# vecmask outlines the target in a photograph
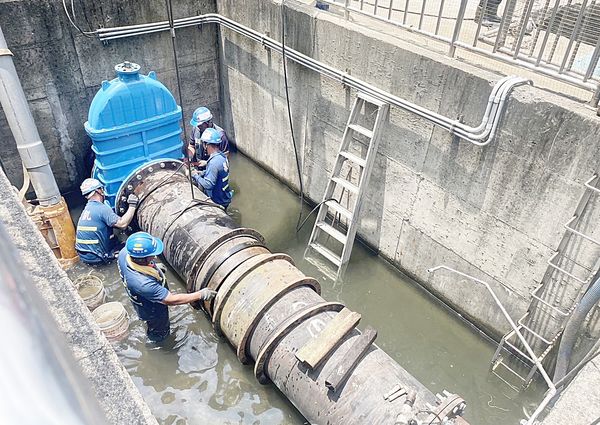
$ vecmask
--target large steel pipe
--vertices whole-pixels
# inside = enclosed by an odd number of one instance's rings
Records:
[[[417,400],[413,408],[414,416],[425,423],[437,424],[446,423],[467,423],[459,417],[465,405],[460,397],[449,394],[441,401],[376,345],[371,345],[342,386],[332,391],[323,382],[335,369],[344,366],[343,360],[362,333],[354,327],[322,364],[312,369],[297,360],[295,353],[319,334],[344,306],[339,303],[325,301],[320,295],[320,284],[296,268],[291,258],[284,254],[273,254],[265,247],[263,238],[255,230],[241,228],[219,207],[214,205],[197,189],[192,200],[189,183],[178,161],[158,161],[144,166],[132,174],[122,187],[118,199],[125,209],[125,200],[130,193],[136,193],[141,200],[137,213],[137,222],[140,228],[164,240],[164,257],[186,282],[189,291],[208,286],[218,291],[216,299],[202,306],[211,319],[216,330],[227,338],[236,350],[241,363],[254,363],[255,374],[261,383],[273,382],[312,424],[393,424],[403,405],[404,396],[392,401],[384,399],[384,395],[399,385],[403,388],[417,393]]]

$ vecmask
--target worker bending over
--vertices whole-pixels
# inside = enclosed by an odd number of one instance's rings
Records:
[[[203,168],[210,155],[202,146],[201,137],[205,130],[209,128],[215,129],[220,135],[219,149],[227,156],[229,152],[229,140],[224,130],[220,127],[213,123],[213,116],[209,109],[205,107],[199,107],[194,112],[190,124],[192,128],[187,146],[187,158]]]
[[[156,256],[161,254],[163,250],[163,244],[161,240],[145,232],[138,232],[131,235],[126,242],[126,249],[122,250],[119,255],[118,266],[121,277],[131,301],[140,319],[146,322],[148,338],[152,341],[157,342],[163,341],[170,333],[170,327],[168,305],[177,305],[190,303],[203,300],[210,300],[215,297],[216,292],[207,288],[189,294],[173,294],[169,291],[164,269],[155,262]]]
[[[129,206],[123,217],[119,217],[109,206],[104,203],[105,197],[104,187],[101,182],[93,178],[88,178],[83,181],[80,187],[82,194],[88,201],[78,221],[75,247],[81,261],[87,264],[108,264],[114,259],[120,247],[113,233],[113,228],[125,229],[133,218],[138,202],[138,197],[132,194],[126,199]]]
[[[222,206],[226,209],[230,203],[234,192],[229,187],[229,163],[227,157],[220,149],[221,137],[218,131],[208,127],[201,136],[202,148],[207,151],[209,155],[206,165],[206,170],[202,171],[192,170],[192,177],[195,183],[204,190],[205,193],[216,203]]]

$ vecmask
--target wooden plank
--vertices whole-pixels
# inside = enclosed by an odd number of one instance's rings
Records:
[[[306,364],[312,369],[316,369],[339,344],[343,337],[351,331],[359,322],[361,318],[360,314],[349,310],[345,308],[335,316],[318,335],[305,344],[296,354],[296,358],[300,361]]]
[[[325,380],[325,384],[329,390],[334,392],[341,388],[350,375],[367,351],[377,336],[377,331],[371,327],[367,327],[359,337],[355,341],[348,351],[340,361],[340,362]]]

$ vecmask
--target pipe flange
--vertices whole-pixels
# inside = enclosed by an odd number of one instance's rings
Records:
[[[293,264],[291,257],[286,254],[279,253],[277,254],[261,254],[251,258],[243,263],[243,267],[239,267],[229,276],[227,281],[223,282],[216,297],[214,298],[213,303],[212,323],[214,328],[219,335],[222,335],[222,331],[220,327],[220,320],[223,309],[229,297],[239,282],[258,267],[271,261],[280,259],[285,260]],[[233,276],[234,272],[238,275]]]
[[[135,193],[141,201],[155,187],[148,187],[143,185],[147,177],[159,171],[171,171],[175,174],[179,173],[188,180],[183,167],[184,163],[182,161],[170,159],[159,159],[145,164],[134,170],[123,182],[117,192],[115,200],[115,211],[119,214],[125,213],[128,207],[127,202],[127,198],[130,194]]]
[[[236,238],[243,237],[248,237],[253,238],[261,244],[265,243],[264,237],[258,232],[256,230],[248,228],[237,228],[217,239],[199,255],[190,270],[188,281],[186,283],[187,292],[192,292],[195,290],[194,286],[197,276],[208,257],[216,250],[225,243]],[[166,233],[165,235],[165,241],[166,239]]]
[[[299,325],[308,319],[320,313],[329,311],[338,312],[342,310],[345,306],[338,302],[323,302],[313,305],[307,306],[295,312],[277,326],[268,336],[265,343],[260,347],[259,352],[255,361],[254,373],[259,383],[266,385],[269,381],[266,371],[267,364],[276,345]]]
[[[256,327],[263,316],[273,305],[277,301],[284,295],[292,290],[302,286],[308,287],[320,295],[321,289],[319,282],[315,279],[311,277],[306,277],[292,282],[284,284],[271,293],[269,298],[264,301],[256,311],[256,313],[248,325],[243,334],[238,345],[236,352],[238,358],[242,364],[248,364],[250,361],[248,354],[248,345]]]

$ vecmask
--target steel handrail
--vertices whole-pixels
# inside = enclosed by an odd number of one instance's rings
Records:
[[[521,425],[533,425],[535,420],[548,404],[557,392],[556,388],[553,383],[541,362],[523,336],[518,327],[509,314],[489,284],[484,281],[454,269],[445,265],[440,265],[426,270],[429,274],[441,269],[444,269],[457,274],[475,282],[479,283],[485,286],[506,319],[531,358],[547,385],[549,389],[541,403],[531,416],[526,420],[521,421]]]

